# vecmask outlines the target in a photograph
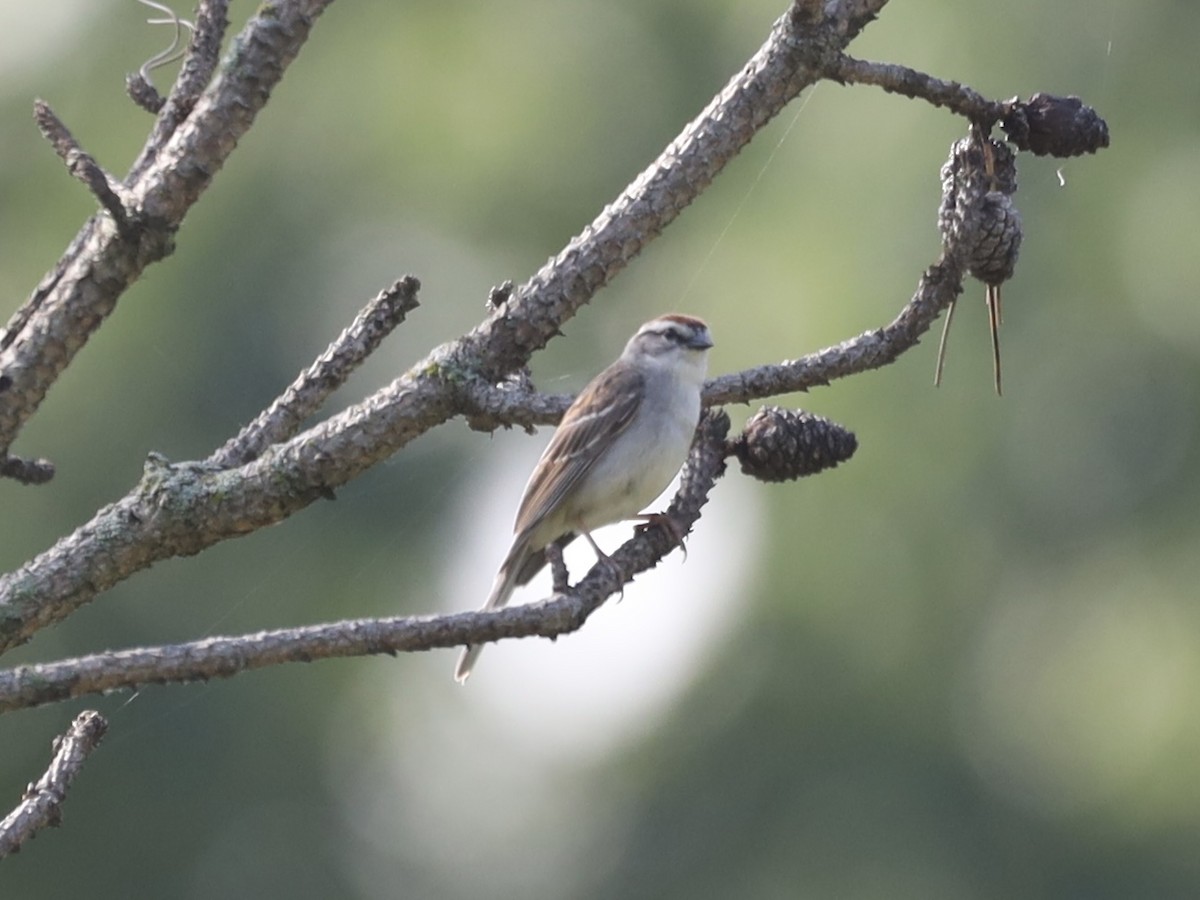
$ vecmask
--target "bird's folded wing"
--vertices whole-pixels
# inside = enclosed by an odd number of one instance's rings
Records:
[[[643,374],[626,365],[614,364],[597,376],[584,390],[567,411],[527,485],[516,519],[514,532],[520,534],[535,527],[571,491],[628,427],[635,417],[643,395]]]

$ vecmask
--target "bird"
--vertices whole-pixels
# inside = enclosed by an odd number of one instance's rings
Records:
[[[528,481],[515,518],[513,542],[498,571],[483,611],[504,608],[516,587],[529,581],[546,564],[549,545],[565,546],[578,535],[583,535],[601,560],[609,560],[590,535],[596,528],[630,519],[661,520],[660,516],[638,516],[669,484],[686,459],[701,412],[701,396],[712,338],[707,324],[698,318],[673,312],[648,321],[630,338],[619,357],[587,384],[566,411]],[[454,680],[465,683],[483,646],[466,645],[458,661]]]

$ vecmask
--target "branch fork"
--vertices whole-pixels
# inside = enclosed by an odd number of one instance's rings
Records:
[[[821,78],[875,85],[947,108],[987,130],[1000,123],[1035,153],[1107,144],[1103,122],[1080,103],[991,101],[968,88],[901,67],[855,60],[844,49],[887,2],[882,0],[797,0],[774,25],[764,45],[647,169],[525,284],[494,289],[488,317],[473,330],[441,346],[363,401],[302,431],[334,389],[416,305],[418,281],[407,275],[382,293],[267,410],[203,462],[173,466],[152,460],[142,484],[20,569],[0,578],[0,650],[19,644],[120,581],[161,559],[191,553],[287,517],[396,452],[430,429],[462,415],[472,428],[532,427],[557,421],[570,398],[537,393],[523,374],[532,355],[560,333],[563,325],[700,194],[747,142],[802,90]],[[71,169],[95,194],[118,228],[90,221],[0,339],[0,473],[32,480],[51,468],[3,455],[83,342],[115,307],[119,295],[151,263],[169,254],[174,231],[249,127],[330,0],[290,0],[264,5],[245,27],[218,73],[215,67],[228,3],[203,0],[182,70],[138,159],[123,182],[111,177],[83,151],[44,103],[36,108],[39,125]],[[675,545],[661,529],[647,529],[617,551],[618,575],[601,566],[543,605],[458,616],[342,623],[159,648],[157,659],[135,650],[0,672],[0,710],[118,686],[216,676],[287,660],[420,649],[572,630],[630,577],[655,563]],[[924,271],[911,298],[890,323],[805,356],[713,378],[704,387],[705,406],[750,402],[807,389],[889,364],[910,349],[960,294],[971,259],[960,235],[946,234],[940,257]],[[837,442],[828,435],[807,444],[788,414],[764,423],[757,434],[726,443],[727,417],[712,411],[704,419],[671,520],[690,530],[726,456],[740,446],[762,476],[788,478],[807,473],[788,461],[786,452],[825,452]],[[1088,132],[1088,141],[1060,141],[1060,131]],[[140,221],[136,243],[119,233]]]

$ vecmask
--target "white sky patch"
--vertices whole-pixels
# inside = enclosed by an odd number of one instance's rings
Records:
[[[610,599],[578,632],[552,642],[542,639],[509,640],[486,648],[468,684],[460,689],[472,715],[492,719],[528,752],[545,756],[598,757],[654,726],[654,720],[689,683],[705,651],[732,622],[747,592],[746,575],[755,559],[761,528],[755,490],[737,477],[720,481],[687,543],[688,556],[674,550],[659,566],[627,585],[623,600]],[[481,605],[512,539],[512,521],[526,477],[535,465],[542,443],[521,439],[514,442],[497,440],[482,479],[464,487],[456,518],[459,552],[446,559],[442,594],[458,609]],[[595,563],[595,554],[581,538],[566,551],[566,562],[574,582]],[[599,529],[593,536],[602,548],[611,553],[632,534],[632,522]],[[514,594],[512,603],[530,602],[550,595],[550,578],[548,570]],[[663,511],[677,488],[678,478],[648,510]]]
[[[465,687],[452,681],[456,651],[421,654],[373,669],[356,681],[361,702],[349,702],[331,722],[329,775],[346,806],[348,864],[364,897],[394,897],[396,865],[419,868],[464,896],[569,896],[608,865],[602,838],[609,822],[630,800],[631,785],[608,777],[590,778],[613,753],[656,728],[737,618],[751,593],[762,528],[759,494],[750,480],[734,475],[719,481],[688,544],[687,561],[678,550],[626,588],[624,600],[611,599],[576,633],[554,642],[533,638],[488,645]],[[458,611],[481,606],[511,539],[512,520],[525,482],[545,441],[499,433],[478,457],[477,476],[461,484],[444,540],[447,552],[429,564],[443,568],[440,589],[446,609]],[[566,553],[573,581],[595,562],[582,539]],[[595,538],[609,552],[630,536],[631,522],[601,530]],[[514,602],[527,602],[547,596],[550,577],[545,573],[514,595]],[[665,509],[665,497],[648,508]]]

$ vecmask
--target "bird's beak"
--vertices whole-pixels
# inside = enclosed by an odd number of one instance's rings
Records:
[[[688,343],[689,349],[701,350],[705,350],[715,346],[708,331],[701,331],[696,333]]]

